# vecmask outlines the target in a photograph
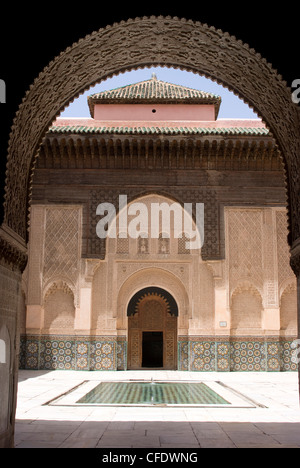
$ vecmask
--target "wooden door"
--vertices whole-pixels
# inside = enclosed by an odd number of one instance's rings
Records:
[[[168,310],[168,306],[166,301],[161,295],[149,294],[142,298],[139,302],[137,308],[137,312],[132,316],[128,317],[128,369],[142,369],[143,368],[143,332],[145,338],[145,332],[153,332],[162,333],[163,345],[163,364],[161,369],[166,369],[173,370],[177,368],[177,317],[170,314]],[[155,362],[152,367],[150,362],[149,367],[155,368]],[[146,362],[149,363],[149,358]]]

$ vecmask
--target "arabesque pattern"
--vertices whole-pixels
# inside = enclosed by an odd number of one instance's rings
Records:
[[[58,56],[42,71],[26,94],[16,115],[12,129],[9,145],[6,187],[5,216],[5,224],[22,237],[26,238],[27,198],[34,162],[46,130],[66,105],[90,86],[121,71],[152,65],[175,66],[185,70],[193,71],[213,79],[233,91],[258,112],[265,122],[275,138],[283,156],[288,177],[289,191],[289,228],[291,232],[291,241],[295,241],[300,235],[300,208],[299,197],[300,175],[298,157],[300,152],[299,109],[291,101],[291,91],[270,64],[251,48],[227,33],[194,21],[169,17],[155,16],[128,20],[94,32],[67,49]]]
[[[297,371],[297,365],[292,360],[292,346],[293,338],[251,337],[225,339],[221,337],[180,337],[178,344],[178,358],[177,369],[183,371],[214,372],[264,372]],[[20,364],[20,369],[35,369],[100,370],[127,370],[127,340],[113,337],[55,336],[32,336],[28,335],[21,337]]]

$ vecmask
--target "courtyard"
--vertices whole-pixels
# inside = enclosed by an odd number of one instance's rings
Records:
[[[100,449],[127,448],[185,449],[214,448],[300,448],[300,416],[297,373],[237,372],[232,373],[163,371],[155,370],[133,371],[104,371],[98,372],[70,371],[20,370],[17,401],[15,443],[15,448],[96,448]],[[101,383],[122,382],[201,382],[226,399],[228,404],[224,405],[220,404],[137,405],[117,404],[78,404],[79,399]]]

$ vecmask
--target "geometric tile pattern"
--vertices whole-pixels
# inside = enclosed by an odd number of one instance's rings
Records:
[[[115,338],[109,337],[94,337],[47,336],[43,335],[39,337],[35,336],[27,336],[21,337],[21,341],[25,340],[22,346],[22,352],[25,352],[25,356],[21,356],[20,361],[24,369],[44,369],[53,370],[57,369],[66,370],[116,370],[116,350],[117,346]]]
[[[126,370],[127,368],[127,344],[126,337],[117,337],[117,364],[117,370]]]
[[[187,371],[189,370],[189,356],[190,348],[188,339],[184,337],[180,337],[179,336],[178,341],[177,350],[178,348],[177,354],[178,366],[178,370]]]
[[[230,344],[231,349],[230,364],[231,371],[262,371],[266,370],[266,353],[265,344],[263,340],[257,341],[252,341],[238,340]]]
[[[295,350],[291,346],[293,339],[289,339],[291,340],[284,340],[280,341],[280,366],[282,371],[296,371],[298,370],[298,366],[296,363],[292,362],[291,358],[292,352]]]
[[[216,364],[216,349],[215,342],[206,340],[201,342],[195,341],[190,341],[190,370],[195,371],[203,371],[207,372],[214,368]]]
[[[210,372],[254,372],[266,371],[270,372],[289,371],[297,371],[297,364],[292,362],[292,355],[293,349],[291,345],[295,338],[249,337],[236,337],[228,339],[223,337],[186,337],[180,336],[178,342],[178,370],[187,371]],[[127,341],[125,337],[75,336],[23,335],[20,342],[20,369],[49,370],[61,369],[68,370],[127,370]]]
[[[249,372],[253,371],[257,372],[262,371],[274,372],[283,371],[297,371],[297,364],[292,362],[292,349],[291,344],[295,338],[249,337],[238,338],[238,337],[227,339],[220,337],[206,337],[195,339],[195,337],[181,337],[178,343],[178,370],[224,372]]]

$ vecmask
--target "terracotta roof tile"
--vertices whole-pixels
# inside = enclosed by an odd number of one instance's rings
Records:
[[[49,129],[49,133],[54,134],[124,134],[157,134],[176,135],[180,134],[201,135],[230,135],[253,136],[257,135],[264,136],[269,136],[269,130],[264,127],[214,127],[180,126],[160,127],[162,126],[146,126],[148,127],[140,126],[96,126],[62,125],[54,126]]]
[[[175,104],[181,102],[195,104],[215,104],[216,115],[217,117],[221,101],[221,97],[213,94],[158,80],[155,75],[149,80],[144,81],[114,89],[100,92],[92,95],[88,97],[88,103],[92,118],[94,114],[94,104],[131,103],[170,103]]]

